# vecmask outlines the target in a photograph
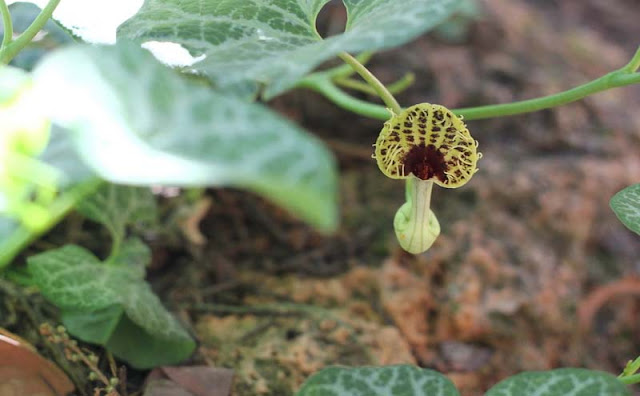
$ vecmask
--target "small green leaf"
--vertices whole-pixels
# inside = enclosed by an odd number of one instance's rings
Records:
[[[613,375],[606,373],[592,370],[567,368],[548,371],[534,372],[526,372],[507,378],[490,389],[484,396],[605,396],[631,396],[630,390]]]
[[[167,42],[181,44],[197,61],[189,67],[208,76],[219,86],[229,86],[244,80],[267,84],[265,97],[270,98],[293,86],[297,81],[316,66],[343,51],[352,52],[370,51],[393,47],[404,43],[434,27],[456,10],[460,0],[344,0],[348,17],[345,33],[322,40],[316,31],[316,19],[321,8],[330,0],[287,0],[263,1],[231,0],[204,4],[198,0],[147,0],[137,14],[119,27],[118,38],[134,40],[141,43],[152,42]]]
[[[119,256],[112,258],[108,265],[101,262],[87,250],[77,246],[69,245],[28,258],[29,268],[35,283],[46,298],[62,309],[62,318],[70,333],[85,341],[102,344],[120,358],[137,368],[147,368],[160,365],[177,363],[190,355],[195,347],[195,343],[172,315],[163,306],[144,279],[144,268],[150,256],[139,241],[132,240],[125,243]],[[128,259],[127,263],[118,261]]]
[[[640,235],[640,183],[630,186],[618,192],[611,198],[610,203],[611,208],[622,223],[631,230]]]
[[[295,396],[435,396],[459,396],[459,393],[451,382],[447,378],[435,371],[408,365],[395,365],[380,367],[360,367],[356,368],[336,367],[326,368],[309,378]]]
[[[86,342],[107,346],[108,343],[114,332],[124,313],[122,306],[118,304],[114,304],[98,310],[85,311],[79,310],[63,310],[61,313],[62,321],[70,334]]]
[[[144,369],[165,365],[174,364],[185,359],[191,355],[195,348],[195,342],[180,328],[181,334],[173,334],[169,337],[151,336],[149,330],[141,326],[130,315],[130,311],[122,317],[105,347],[115,355],[125,360],[135,368]],[[157,298],[155,303],[149,300],[141,299],[139,303],[154,303],[147,308],[147,312],[159,312],[157,308],[162,308]],[[154,326],[161,326],[165,324],[167,318],[160,318],[159,322],[149,322]],[[154,296],[147,292],[147,296]]]
[[[81,247],[73,245],[67,245],[58,249],[53,249],[28,258],[29,269],[33,276],[43,295],[62,309],[73,309],[89,311],[101,309],[121,300],[118,288],[137,280],[137,276],[125,267],[106,267],[89,251]]]
[[[137,271],[140,278],[144,278],[145,274],[145,268],[151,261],[152,256],[151,251],[147,245],[143,243],[140,239],[134,237],[128,239],[121,248],[115,255],[109,258],[110,263],[125,265],[133,271]]]
[[[125,232],[125,227],[130,224],[151,224],[156,221],[157,213],[156,201],[151,191],[147,188],[141,188],[111,184],[104,184],[96,193],[82,201],[78,203],[77,210],[83,215],[105,226],[112,234],[115,239],[123,239]]]
[[[120,44],[116,46],[74,46],[55,52],[44,60],[35,70],[36,88],[57,122],[73,131],[75,142],[85,162],[103,177],[116,183],[144,185],[160,184],[186,186],[221,185],[243,187],[260,193],[323,230],[333,230],[337,224],[336,173],[333,157],[320,141],[263,106],[224,96],[184,78],[157,61],[146,51],[132,44]]]

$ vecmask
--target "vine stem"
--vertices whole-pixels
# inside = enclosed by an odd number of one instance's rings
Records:
[[[521,101],[505,104],[493,105],[469,108],[456,109],[452,110],[455,114],[462,116],[467,120],[480,119],[511,115],[536,111],[566,104],[576,101],[588,96],[611,88],[640,83],[640,73],[632,73],[635,75],[630,75],[625,72],[615,71],[587,83],[560,93],[550,95],[538,98]]]
[[[635,375],[631,375],[623,377],[618,377],[618,380],[622,382],[627,385],[631,385],[640,383],[640,374],[633,374]]]
[[[370,85],[364,82],[358,81],[348,78],[342,78],[338,79],[333,79],[334,83],[339,86],[362,92],[371,95],[375,95],[376,93]],[[402,78],[393,83],[387,85],[386,87],[389,92],[394,95],[405,90],[407,88],[415,81],[415,75],[410,72],[405,74]]]
[[[10,12],[7,5],[5,0],[0,0],[0,12],[2,15],[2,19],[4,30],[4,34],[2,42],[0,48],[3,49],[11,43],[13,38],[13,27]]]
[[[621,68],[580,86],[555,94],[532,99],[509,103],[457,109],[452,110],[456,115],[461,116],[468,120],[484,119],[488,118],[526,113],[563,105],[576,101],[593,94],[613,88],[640,83],[640,46],[628,64]],[[335,103],[339,106],[358,114],[372,118],[383,120],[389,120],[389,112],[385,107],[358,99],[335,87],[333,80],[321,72],[312,74],[301,81],[297,86],[307,88],[317,91]]]
[[[353,75],[355,71],[351,65],[347,64],[342,64],[340,65],[318,73],[330,74],[333,80],[338,79],[347,78]],[[362,65],[366,65],[375,53],[367,51],[368,52],[363,52],[355,56],[355,57]]]
[[[391,114],[388,109],[382,106],[362,100],[356,98],[348,94],[341,89],[334,85],[329,75],[319,73],[315,73],[307,76],[299,81],[296,85],[299,88],[306,88],[317,92],[328,98],[338,106],[351,111],[357,114],[370,118],[386,120],[390,118]]]
[[[7,64],[25,47],[31,42],[36,35],[44,26],[51,17],[60,0],[50,0],[27,29],[14,40],[0,50],[0,62]],[[0,9],[3,15],[3,23],[5,19],[5,15],[8,15],[8,7],[5,14],[4,7]],[[2,4],[6,5],[4,0],[0,0],[0,7],[2,7]],[[5,39],[6,37],[6,28],[7,26],[5,22]]]
[[[640,67],[640,46],[639,46],[634,55],[627,65],[626,65],[622,68],[620,70],[628,73],[632,73],[637,72]]]
[[[345,52],[343,52],[338,55],[344,62],[348,64],[372,87],[388,108],[390,108],[395,114],[399,114],[402,110],[398,102],[385,86],[361,63],[356,58]]]

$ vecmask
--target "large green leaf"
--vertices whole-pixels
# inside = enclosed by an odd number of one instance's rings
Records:
[[[526,372],[508,378],[496,385],[487,392],[484,396],[605,396],[631,396],[631,391],[613,375],[606,373],[584,369],[577,369],[569,368],[538,372]]]
[[[122,24],[118,30],[118,39],[130,39],[139,42],[168,42],[180,44],[199,60],[190,67],[212,79],[219,86],[227,86],[249,81],[267,84],[265,97],[269,98],[289,88],[316,66],[343,51],[352,52],[384,49],[402,44],[435,26],[456,10],[460,0],[343,0],[349,14],[345,33],[322,40],[314,27],[319,10],[330,0],[232,0],[218,1],[196,0],[147,0],[135,16]]]
[[[333,157],[321,142],[263,106],[223,96],[182,77],[158,62],[146,51],[132,44],[122,43],[116,46],[74,46],[55,52],[44,60],[34,71],[36,86],[56,121],[73,131],[75,142],[85,162],[103,177],[116,183],[145,185],[162,184],[185,186],[224,185],[243,187],[260,193],[324,230],[332,230],[337,224],[336,177]]]
[[[610,201],[610,206],[622,223],[635,233],[640,234],[640,183],[630,186],[620,191],[613,196]]]
[[[144,279],[145,273],[144,267],[150,261],[150,253],[147,247],[138,240],[131,240],[126,243],[118,257],[110,260],[108,264],[100,262],[92,253],[78,246],[69,245],[30,257],[27,262],[34,281],[46,298],[62,309],[62,318],[70,333],[86,341],[104,345],[117,356],[138,368],[147,368],[160,365],[177,363],[190,355],[196,345],[189,335],[163,306]]]
[[[435,371],[408,365],[393,365],[395,366],[350,368],[344,367],[332,367],[324,369],[308,379],[295,396],[443,396],[459,396],[459,393],[451,382],[447,378]]]

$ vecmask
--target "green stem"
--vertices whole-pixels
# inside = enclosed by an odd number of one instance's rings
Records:
[[[625,367],[623,371],[617,378],[621,379],[635,375],[636,373],[640,368],[640,356],[633,361],[629,361]]]
[[[0,62],[7,64],[25,47],[31,42],[36,35],[44,26],[51,17],[60,0],[50,0],[40,13],[27,29],[8,45],[0,50]]]
[[[640,46],[639,46],[629,63],[619,70],[629,73],[637,72],[640,67]]]
[[[640,82],[640,73],[636,73],[629,75],[621,71],[615,71],[587,83],[563,92],[538,98],[505,104],[484,106],[471,108],[456,109],[452,110],[455,114],[462,116],[467,120],[482,119],[531,112],[567,104],[576,101],[593,94],[616,87],[633,84]]]
[[[323,71],[320,73],[325,73],[329,75],[332,79],[336,79],[347,78],[354,74],[355,72],[354,68],[348,64],[341,64],[341,65],[328,70]],[[372,52],[363,52],[355,57],[362,65],[366,65],[372,57],[374,53]]]
[[[338,86],[371,95],[376,95],[375,91],[370,85],[366,83],[361,81],[357,81],[349,78],[344,78],[340,79],[335,79],[334,82]]]
[[[37,232],[21,227],[12,233],[7,239],[3,240],[0,246],[0,270],[9,265],[14,258],[24,249],[36,239],[56,225],[76,206],[77,202],[94,192],[103,182],[101,179],[92,179],[77,185],[63,195],[50,206],[49,210],[50,216],[47,222],[41,231]]]
[[[119,265],[118,261],[113,260],[120,254],[124,232],[124,230],[121,231],[112,229],[111,227],[108,227],[111,235],[112,235],[112,244],[110,253],[108,257],[104,262],[114,265]]]
[[[339,79],[334,79],[335,84],[340,86],[362,92],[368,94],[372,95],[376,95],[375,91],[369,84],[359,81],[354,80],[349,78],[341,78]],[[409,87],[415,80],[415,75],[409,72],[405,74],[402,78],[393,83],[387,85],[387,89],[390,93],[394,95],[403,91]]]
[[[363,116],[376,119],[381,119],[386,120],[390,118],[391,114],[388,109],[382,106],[358,99],[346,93],[334,85],[329,76],[318,73],[314,73],[299,81],[296,86],[300,88],[305,88],[313,90],[328,98],[338,106]]]
[[[2,43],[0,48],[4,48],[11,43],[13,36],[13,27],[10,12],[6,3],[5,0],[0,0],[0,12],[2,15],[2,19],[4,30],[4,34]]]
[[[339,57],[348,64],[372,87],[388,108],[389,108],[396,114],[400,113],[402,109],[394,97],[382,83],[361,63],[357,59],[345,52],[341,53]]]
[[[622,68],[607,74],[590,82],[563,92],[538,98],[510,103],[458,109],[451,110],[456,114],[463,117],[467,120],[473,120],[526,113],[563,105],[579,100],[585,97],[608,89],[640,83],[640,72],[636,72],[640,67],[640,49],[639,47],[630,62]],[[322,94],[339,106],[358,114],[376,119],[389,120],[389,113],[385,107],[360,100],[347,94],[334,86],[330,80],[319,79],[313,82],[305,81],[298,85],[312,89]],[[313,74],[308,77],[316,77],[318,74]]]
[[[387,88],[392,94],[397,94],[404,91],[408,88],[414,83],[415,79],[415,74],[411,72],[407,72],[403,77],[395,82],[388,85]]]
[[[618,377],[618,379],[622,382],[627,385],[631,385],[640,383],[640,374],[636,374],[628,376],[624,377]]]

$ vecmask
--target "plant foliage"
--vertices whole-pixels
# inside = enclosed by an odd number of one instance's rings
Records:
[[[640,183],[628,187],[620,191],[611,198],[610,205],[613,210],[622,223],[631,230],[640,235]]]
[[[422,369],[408,365],[396,365],[381,367],[361,367],[355,368],[333,367],[326,368],[309,378],[295,396],[380,396],[384,395],[403,396],[460,396],[453,383],[444,376],[433,370]]]
[[[459,396],[458,392],[452,383],[444,376],[434,371],[407,365],[397,365],[395,366],[348,368],[340,367],[326,368],[309,378],[295,396]],[[610,374],[584,369],[556,369],[558,370],[522,373],[506,379],[487,391],[486,396],[629,396],[631,392],[622,382]]]
[[[321,9],[330,0],[286,0],[272,1],[238,0],[219,2],[204,2],[200,0],[146,0],[139,12],[118,28],[118,38],[133,40],[140,43],[151,41],[179,43],[197,58],[204,57],[189,67],[207,76],[219,86],[226,87],[248,82],[266,84],[265,97],[270,98],[290,88],[316,66],[344,51],[353,52],[384,49],[402,44],[432,28],[454,12],[459,4],[460,0],[372,0],[366,1],[344,0],[348,17],[344,33],[323,39],[316,31],[316,19]]]

